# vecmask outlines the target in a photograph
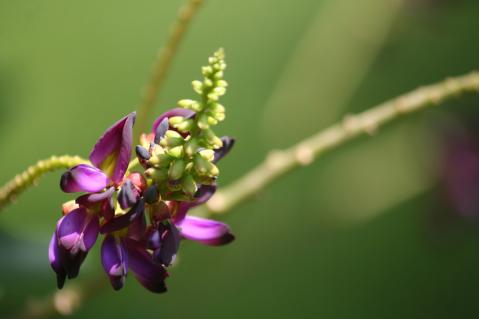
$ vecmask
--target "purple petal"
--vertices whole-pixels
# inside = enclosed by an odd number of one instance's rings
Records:
[[[85,164],[81,164],[72,168],[63,174],[60,182],[60,186],[63,191],[67,193],[78,192],[83,192],[94,193],[98,192],[102,190],[108,185],[110,181],[108,177],[100,170],[94,167]]]
[[[176,257],[177,252],[179,248],[181,236],[179,230],[173,224],[167,223],[169,224],[160,224],[158,229],[161,234],[160,246],[155,251],[153,255],[153,260],[167,266],[171,265]]]
[[[125,239],[125,247],[127,251],[129,267],[134,272],[135,276],[144,287],[153,292],[160,293],[166,292],[166,287],[165,280],[168,276],[168,274],[163,266],[160,265],[153,262],[150,254],[142,247],[130,240]]]
[[[75,278],[78,276],[80,268],[86,257],[88,253],[88,252],[79,251],[76,255],[72,255],[62,247],[59,247],[63,265],[67,273],[68,278],[71,279]]]
[[[105,271],[109,277],[111,283],[114,289],[118,290],[122,288],[124,284],[128,270],[127,256],[124,248],[121,242],[117,242],[113,236],[107,235],[104,240],[102,246],[101,250],[102,264]]]
[[[195,194],[193,202],[179,202],[178,207],[176,213],[174,217],[174,222],[177,223],[182,221],[186,215],[189,209],[197,206],[202,204],[206,202],[213,196],[216,191],[216,185],[201,185]]]
[[[59,224],[56,232],[59,244],[62,248],[69,252],[70,255],[75,255],[80,251],[87,252],[95,244],[99,231],[99,219],[97,215],[89,215],[85,208],[79,208],[74,210],[64,217]]]
[[[51,240],[49,244],[49,258],[50,264],[53,270],[55,271],[57,279],[57,285],[60,290],[64,285],[67,273],[63,266],[57,240],[56,233],[54,232],[52,236]]]
[[[212,162],[215,163],[228,154],[234,145],[235,143],[235,139],[231,137],[227,136],[222,136],[221,139],[223,146],[217,150],[215,151],[214,158]]]
[[[157,144],[159,144],[161,140],[164,136],[166,132],[169,128],[169,122],[168,117],[164,117],[158,125],[156,129],[155,134],[154,142]]]
[[[100,233],[110,233],[124,228],[128,226],[136,219],[143,216],[145,204],[144,206],[144,200],[140,199],[127,213],[120,216],[112,219],[105,224],[101,226]]]
[[[155,135],[157,132],[158,128],[164,119],[177,116],[188,117],[195,115],[195,112],[192,111],[187,109],[179,108],[174,108],[170,110],[165,112],[158,117],[155,121],[153,125],[152,131]]]
[[[106,190],[106,191],[98,193],[86,194],[79,197],[75,200],[76,203],[82,206],[84,206],[90,208],[102,201],[110,199],[115,191],[115,187],[111,187]]]
[[[187,216],[180,222],[175,225],[179,228],[182,236],[187,239],[197,241],[204,244],[215,246],[227,244],[234,240],[234,235],[231,234],[229,226],[221,222],[192,216]]]
[[[121,182],[128,167],[131,156],[132,140],[132,130],[136,116],[136,112],[133,112],[123,118],[108,129],[104,133],[97,142],[92,151],[89,158],[93,165],[99,168],[103,171],[111,178],[113,182],[117,184]]]
[[[132,239],[139,242],[144,240],[146,236],[146,232],[147,228],[146,221],[144,214],[138,218],[134,219],[130,224],[128,228],[128,235],[127,233],[128,238]]]
[[[118,204],[119,202],[121,208],[124,209],[131,207],[137,202],[140,195],[139,191],[135,188],[131,180],[127,179],[123,184],[120,191],[118,195]]]

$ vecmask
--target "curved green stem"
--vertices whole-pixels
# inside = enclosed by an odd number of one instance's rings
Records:
[[[35,184],[45,173],[60,169],[69,168],[82,163],[89,163],[89,161],[77,156],[71,156],[66,155],[62,156],[53,156],[47,159],[38,161],[37,163],[29,167],[23,172],[17,175],[0,189],[0,210],[4,208],[8,204],[14,201],[19,194],[27,188]]]
[[[450,78],[438,83],[422,87],[376,106],[356,115],[348,115],[340,122],[310,137],[305,139],[285,150],[271,150],[265,160],[238,180],[220,191],[206,204],[206,208],[199,208],[198,214],[203,215],[210,213],[224,213],[244,202],[273,182],[286,174],[299,167],[309,165],[325,152],[330,151],[361,135],[371,135],[377,132],[379,127],[395,120],[406,114],[413,113],[468,92],[479,92],[479,72],[472,72],[466,75]]]

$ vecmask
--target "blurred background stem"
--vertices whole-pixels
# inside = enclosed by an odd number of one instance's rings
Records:
[[[163,48],[159,51],[158,56],[153,66],[151,75],[149,80],[145,87],[140,105],[138,109],[137,120],[135,127],[134,141],[137,141],[141,133],[147,132],[148,121],[151,117],[153,108],[158,97],[158,95],[165,80],[177,50],[191,22],[204,0],[188,0],[186,4],[181,7],[178,13],[177,19],[172,27],[166,43]]]

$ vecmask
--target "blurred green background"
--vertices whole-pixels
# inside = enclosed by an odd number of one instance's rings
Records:
[[[479,97],[467,96],[385,127],[374,137],[361,138],[278,181],[255,198],[221,218],[231,225],[238,239],[229,247],[211,248],[184,241],[177,266],[171,270],[168,294],[156,295],[147,292],[130,276],[121,293],[106,289],[87,302],[70,318],[476,318],[479,311],[477,288],[479,284],[479,225],[462,219],[440,199],[437,172],[438,144],[437,125],[463,113],[478,114]],[[196,17],[175,60],[155,110],[158,114],[174,105],[177,100],[194,96],[189,82],[200,77],[200,66],[205,64],[208,55],[221,46],[226,49],[228,66],[226,78],[231,86],[224,100],[228,115],[219,132],[237,137],[235,150],[221,164],[220,186],[233,181],[259,162],[270,148],[285,147],[341,119],[344,114],[357,112],[421,85],[478,68],[479,1],[472,0],[299,0],[251,0],[233,1],[207,0]],[[97,1],[0,1],[0,147],[2,154],[1,183],[40,158],[67,153],[87,156],[98,136],[117,119],[135,109],[158,48],[164,43],[169,29],[183,0]],[[0,214],[0,318],[19,311],[26,303],[55,289],[54,274],[48,263],[47,244],[60,213],[60,204],[71,197],[58,189],[59,171],[49,175]],[[89,281],[101,272],[98,247],[89,256],[77,281]]]

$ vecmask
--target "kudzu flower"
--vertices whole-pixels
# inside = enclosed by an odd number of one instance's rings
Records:
[[[91,165],[83,164],[73,167],[61,176],[60,186],[63,191],[69,193],[84,193],[74,200],[63,204],[63,216],[58,222],[49,247],[49,260],[57,276],[57,284],[60,289],[67,278],[72,279],[78,275],[80,267],[100,234],[104,235],[101,251],[102,264],[114,290],[121,289],[130,270],[142,285],[150,291],[159,293],[167,291],[165,281],[168,276],[166,268],[174,262],[182,239],[193,240],[206,245],[218,246],[231,242],[234,238],[228,225],[220,222],[187,215],[189,209],[204,203],[216,192],[216,182],[219,172],[216,163],[230,151],[235,141],[230,137],[218,138],[210,128],[224,119],[224,107],[218,104],[219,97],[225,93],[226,82],[222,78],[225,66],[222,51],[218,51],[209,61],[209,66],[203,68],[204,82],[193,81],[193,89],[202,96],[201,101],[183,100],[178,103],[180,107],[165,112],[155,121],[151,133],[142,135],[140,143],[135,149],[139,163],[144,168],[144,172],[130,172],[129,167],[135,165],[130,161],[132,150],[132,131],[135,119],[135,113],[128,114],[107,130],[95,145],[90,155]]]

